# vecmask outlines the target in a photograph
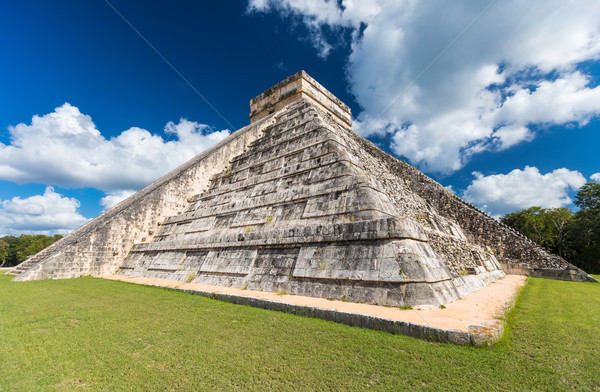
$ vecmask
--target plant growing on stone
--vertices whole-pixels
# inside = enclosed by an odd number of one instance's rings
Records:
[[[195,279],[197,275],[194,273],[188,273],[186,278],[186,282],[189,283],[193,281]]]

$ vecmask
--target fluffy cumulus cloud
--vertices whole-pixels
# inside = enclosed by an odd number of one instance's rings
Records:
[[[33,116],[31,124],[20,124],[9,127],[10,145],[0,144],[0,179],[21,183],[31,182],[78,188],[91,187],[107,192],[107,197],[103,199],[103,205],[107,207],[130,194],[132,189],[139,189],[229,135],[229,130],[214,131],[206,125],[182,119],[177,123],[169,122],[164,129],[166,133],[172,135],[174,140],[166,140],[141,128],[133,127],[110,139],[106,139],[96,127],[90,116],[83,113],[76,107],[66,103],[53,112],[42,116]]]
[[[552,208],[565,206],[573,202],[568,195],[570,190],[575,190],[582,186],[586,181],[583,175],[577,171],[573,171],[563,168],[545,174],[541,174],[537,168],[527,166],[522,170],[516,169],[506,174],[498,174],[486,176],[474,171],[475,181],[463,192],[462,197],[466,200],[480,207],[495,217],[521,209],[537,206]]]
[[[596,174],[592,174],[590,178],[591,178],[592,181],[599,182],[600,184],[600,173],[594,173]]]
[[[134,194],[137,191],[133,190],[117,190],[119,191],[110,192],[104,197],[100,200],[100,204],[104,210],[108,210]]]
[[[7,145],[0,143],[0,179],[20,183],[39,183],[74,188],[88,187],[102,190],[107,194],[99,201],[105,210],[117,204],[141,188],[229,135],[229,130],[214,131],[209,126],[182,119],[178,123],[170,122],[165,126],[165,133],[173,137],[166,140],[141,128],[133,127],[110,139],[105,138],[97,128],[89,115],[84,114],[75,106],[66,103],[48,114],[33,117],[30,124],[23,123],[9,127],[10,141]],[[22,199],[18,197],[2,202],[0,212],[0,231],[7,234],[34,233],[65,233],[81,225],[87,220],[76,212],[79,202],[75,199],[66,198],[56,193],[49,186],[44,194]]]
[[[600,113],[600,90],[579,65],[600,59],[600,2],[547,0],[480,2],[475,1],[351,0],[336,1],[318,0],[250,0],[250,12],[279,12],[284,17],[299,17],[307,27],[312,41],[321,55],[326,57],[333,42],[332,35],[350,30],[352,39],[347,66],[347,73],[352,92],[363,110],[355,121],[355,129],[364,136],[392,133],[392,150],[426,170],[448,172],[460,169],[472,155],[487,150],[502,150],[535,138],[535,129],[557,124],[584,125]]]
[[[9,200],[0,201],[0,235],[41,234],[63,234],[69,232],[85,223],[88,220],[77,212],[80,203],[77,199],[65,197],[55,192],[52,187],[47,187],[43,195],[37,195],[25,198],[15,197]]]

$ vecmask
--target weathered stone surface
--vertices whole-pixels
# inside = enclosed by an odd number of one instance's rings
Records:
[[[588,279],[586,274],[542,249],[447,191],[440,185],[410,166],[386,154],[348,128],[349,109],[305,73],[299,72],[251,101],[253,123],[48,248],[23,265],[18,280],[69,277],[118,271],[123,274],[290,293],[398,306],[439,306],[464,296],[505,275],[500,263],[510,266],[521,262],[527,273],[579,280]]]
[[[412,194],[401,179],[395,179],[394,189],[383,184],[377,171],[381,165],[374,157],[365,155],[351,132],[334,119],[327,123],[326,116],[311,100],[301,98],[274,115],[274,123],[266,128],[262,137],[254,141],[247,151],[233,159],[228,167],[211,179],[209,190],[194,197],[186,211],[165,220],[153,241],[136,244],[119,272],[126,275],[176,279],[191,279],[195,282],[298,294],[400,306],[437,306],[457,299],[502,276],[503,272],[493,255],[468,242],[460,227],[454,223],[440,220],[437,228],[429,228],[416,217],[406,217],[407,202],[416,211],[425,211],[426,203]],[[443,239],[469,254],[449,265],[432,247],[429,232]],[[171,270],[155,267],[159,263],[172,263]],[[188,263],[183,253],[195,258],[195,263]]]

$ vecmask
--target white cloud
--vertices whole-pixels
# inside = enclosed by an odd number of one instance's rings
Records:
[[[43,195],[36,195],[26,198],[14,197],[10,200],[0,201],[0,235],[40,234],[65,234],[85,223],[87,219],[78,213],[77,210],[80,204],[78,200],[73,198],[64,197],[54,191],[53,187],[47,187]]]
[[[581,0],[566,2],[558,0],[505,1],[497,2],[419,78],[420,73],[477,17],[488,4],[474,1],[344,0],[340,8],[337,1],[313,0],[250,1],[249,9],[254,12],[279,12],[283,16],[298,15],[307,26],[318,50],[323,54],[323,43],[332,32],[354,28],[351,50],[347,63],[347,73],[352,91],[363,110],[355,121],[355,130],[366,136],[376,133],[392,133],[393,151],[408,158],[423,169],[444,172],[460,169],[472,155],[482,151],[504,149],[534,138],[533,124],[545,125],[571,123],[582,126],[600,113],[600,87],[592,86],[589,76],[576,68],[580,62],[600,59],[600,3]],[[328,34],[323,33],[323,26],[330,28]]]
[[[104,207],[103,210],[107,210],[113,207],[122,201],[131,196],[137,191],[133,190],[120,190],[118,191],[110,192],[104,197],[100,201],[100,205]]]
[[[572,171],[565,168],[557,169],[549,173],[541,174],[537,168],[527,166],[522,170],[516,169],[507,174],[499,174],[486,176],[474,171],[475,179],[464,192],[462,196],[465,200],[478,206],[493,216],[497,216],[534,206],[538,206],[546,208],[553,208],[565,206],[572,202],[568,194],[569,190],[576,190],[586,182],[584,176],[577,171]]]
[[[491,137],[495,140],[497,140],[499,144],[498,148],[502,150],[510,147],[523,141],[529,141],[533,139],[534,135],[528,128],[522,126],[516,125],[511,126],[504,126],[499,128],[492,133]]]
[[[213,131],[206,125],[182,119],[176,124],[170,121],[165,128],[166,133],[174,135],[174,140],[168,141],[141,128],[133,127],[110,139],[106,139],[95,126],[90,116],[81,113],[77,107],[65,103],[53,112],[42,116],[33,116],[31,124],[20,124],[9,127],[11,141],[9,145],[0,144],[0,179],[21,183],[30,182],[57,185],[65,187],[90,187],[109,192],[113,192],[141,188],[182,163],[229,135],[229,130]]]
[[[10,145],[0,144],[0,179],[20,183],[38,183],[76,188],[90,187],[107,192],[100,202],[106,211],[136,191],[229,135],[229,130],[214,131],[206,125],[182,119],[177,123],[169,122],[165,127],[165,133],[173,136],[173,140],[166,140],[141,128],[133,127],[110,139],[106,139],[96,127],[89,115],[82,114],[77,107],[66,103],[50,113],[42,116],[33,116],[31,124],[19,124],[8,128],[10,133]],[[0,232],[7,234],[39,233],[44,234],[68,232],[84,223],[86,219],[77,212],[79,201],[59,195],[49,186],[44,194],[23,199],[16,197],[0,203]]]
[[[600,173],[594,173],[596,174],[592,174],[590,178],[592,178],[590,179],[596,182],[599,182],[600,184]]]
[[[576,121],[583,125],[587,123],[593,115],[598,114],[600,99],[600,88],[586,88],[589,82],[587,77],[579,72],[575,71],[553,81],[542,81],[538,82],[534,91],[522,87],[515,91],[513,95],[507,98],[500,109],[495,114],[495,123],[502,123],[506,122],[519,124],[538,123],[560,124],[572,121]]]

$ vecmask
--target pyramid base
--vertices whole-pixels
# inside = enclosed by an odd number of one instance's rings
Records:
[[[433,282],[413,282],[399,283],[299,278],[284,276],[279,276],[275,278],[249,281],[246,276],[231,274],[227,275],[203,273],[196,276],[190,274],[185,271],[172,272],[168,271],[137,271],[129,269],[119,270],[119,275],[180,281],[225,287],[272,292],[282,294],[289,294],[386,306],[428,309],[437,308],[464,297],[505,276],[504,272],[500,270],[485,272],[475,275],[461,276],[443,281]]]

